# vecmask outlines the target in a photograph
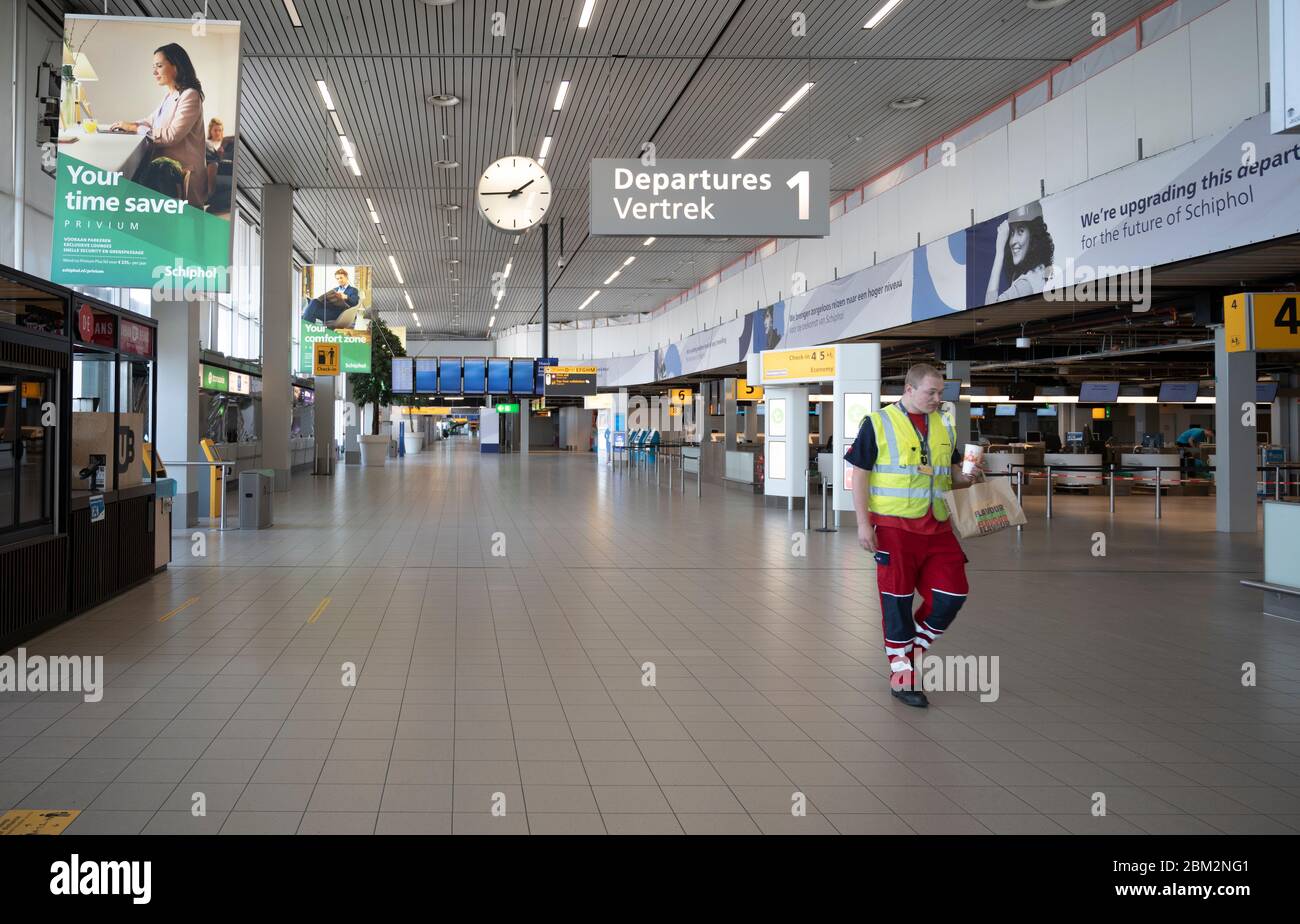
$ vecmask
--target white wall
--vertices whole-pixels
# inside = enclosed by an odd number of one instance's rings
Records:
[[[550,355],[577,358],[624,356],[652,351],[790,294],[793,272],[803,272],[811,288],[917,247],[958,230],[1008,210],[1137,161],[1140,138],[1144,158],[1228,128],[1263,111],[1268,70],[1267,0],[1229,0],[1199,16],[1207,0],[1184,0],[1183,25],[961,149],[953,166],[934,165],[852,208],[831,222],[831,235],[821,240],[779,241],[775,252],[725,279],[712,288],[639,323],[571,331],[553,330],[550,335]],[[519,327],[498,336],[499,355],[540,355],[540,328],[532,324],[527,334]]]

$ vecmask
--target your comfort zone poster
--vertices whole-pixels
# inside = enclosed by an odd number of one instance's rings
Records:
[[[65,284],[157,289],[178,299],[229,291],[240,75],[240,26],[238,22],[68,15],[65,19],[62,56],[63,98],[59,132],[52,260],[53,280]]]

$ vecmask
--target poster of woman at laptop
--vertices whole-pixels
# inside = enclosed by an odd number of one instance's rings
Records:
[[[367,313],[372,303],[372,266],[358,266],[312,265],[304,268],[302,275],[302,300],[301,317],[303,321],[320,324],[333,329],[364,329],[368,327]]]
[[[978,224],[970,230],[967,273],[969,305],[991,304],[1041,293],[1052,279],[1055,245],[1043,217],[1042,205],[1036,201],[1005,214]]]
[[[161,278],[208,279],[214,291],[228,291],[232,206],[235,196],[235,156],[239,135],[240,24],[232,22],[68,15],[65,22],[60,64],[65,93],[58,142],[54,256],[56,281],[108,286],[153,287]]]

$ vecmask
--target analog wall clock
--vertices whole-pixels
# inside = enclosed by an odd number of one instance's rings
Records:
[[[497,160],[487,168],[478,183],[478,204],[480,212],[489,223],[507,232],[521,232],[540,222],[551,204],[551,182],[543,167],[534,160],[526,156],[512,155]]]

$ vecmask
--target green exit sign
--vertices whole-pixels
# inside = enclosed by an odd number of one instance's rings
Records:
[[[494,407],[498,413],[519,413],[519,403],[499,403]]]

